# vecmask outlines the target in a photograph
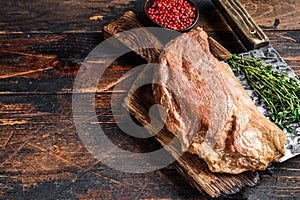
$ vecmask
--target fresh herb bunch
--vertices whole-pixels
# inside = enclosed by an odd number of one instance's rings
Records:
[[[266,64],[259,60],[254,58],[246,57],[241,57],[237,55],[233,55],[229,62],[229,63],[235,71],[240,68],[244,72],[248,82],[252,89],[254,89],[259,96],[266,102],[268,108],[271,112],[270,119],[282,129],[286,129],[290,134],[293,130],[290,125],[290,123],[295,122],[300,122],[300,86],[298,81],[294,78],[289,77],[286,73],[280,73],[272,69],[272,65]]]

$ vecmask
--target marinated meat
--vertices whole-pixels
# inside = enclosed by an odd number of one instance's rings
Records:
[[[184,34],[167,44],[159,59],[158,84],[153,85],[154,96],[157,102],[165,108],[166,116],[166,128],[181,139],[181,145],[183,149],[197,155],[205,161],[211,171],[237,174],[249,170],[262,170],[266,168],[270,162],[277,162],[284,154],[285,135],[281,130],[258,111],[255,105],[247,93],[235,77],[229,66],[225,63],[218,61],[210,52],[206,32],[201,29],[197,29]]]

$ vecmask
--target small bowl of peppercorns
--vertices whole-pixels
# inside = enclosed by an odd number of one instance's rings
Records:
[[[144,11],[148,18],[156,25],[170,29],[182,32],[188,31],[194,27],[198,21],[199,15],[198,9],[195,3],[191,0],[146,0],[144,7]]]

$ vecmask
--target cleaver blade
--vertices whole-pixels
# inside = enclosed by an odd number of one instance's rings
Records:
[[[247,11],[243,6],[238,0],[211,0],[215,5],[233,31],[247,49],[249,51],[247,52],[240,53],[240,55],[248,57],[258,58],[262,60],[266,63],[272,65],[274,70],[284,73],[299,80],[299,79],[293,71],[288,65],[280,56],[278,52],[271,46],[269,44],[269,39],[259,26],[255,22]],[[285,156],[281,158],[280,162],[285,161],[295,156],[300,154],[300,123],[295,123],[290,125],[293,129],[293,133],[288,133],[284,130],[286,136],[285,151]],[[266,108],[266,104],[258,98],[257,94],[251,89],[242,71],[234,73],[239,80],[250,96],[253,100],[259,111],[267,117],[271,116]]]

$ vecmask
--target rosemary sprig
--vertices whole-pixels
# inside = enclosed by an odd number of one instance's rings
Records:
[[[282,129],[286,129],[289,133],[294,132],[289,123],[300,122],[300,86],[298,81],[294,78],[289,77],[288,74],[280,73],[272,69],[272,66],[264,63],[260,60],[253,58],[245,57],[241,57],[237,55],[233,55],[229,62],[234,71],[240,68],[244,72],[248,82],[251,87],[266,103],[267,107],[271,112],[270,119]]]

